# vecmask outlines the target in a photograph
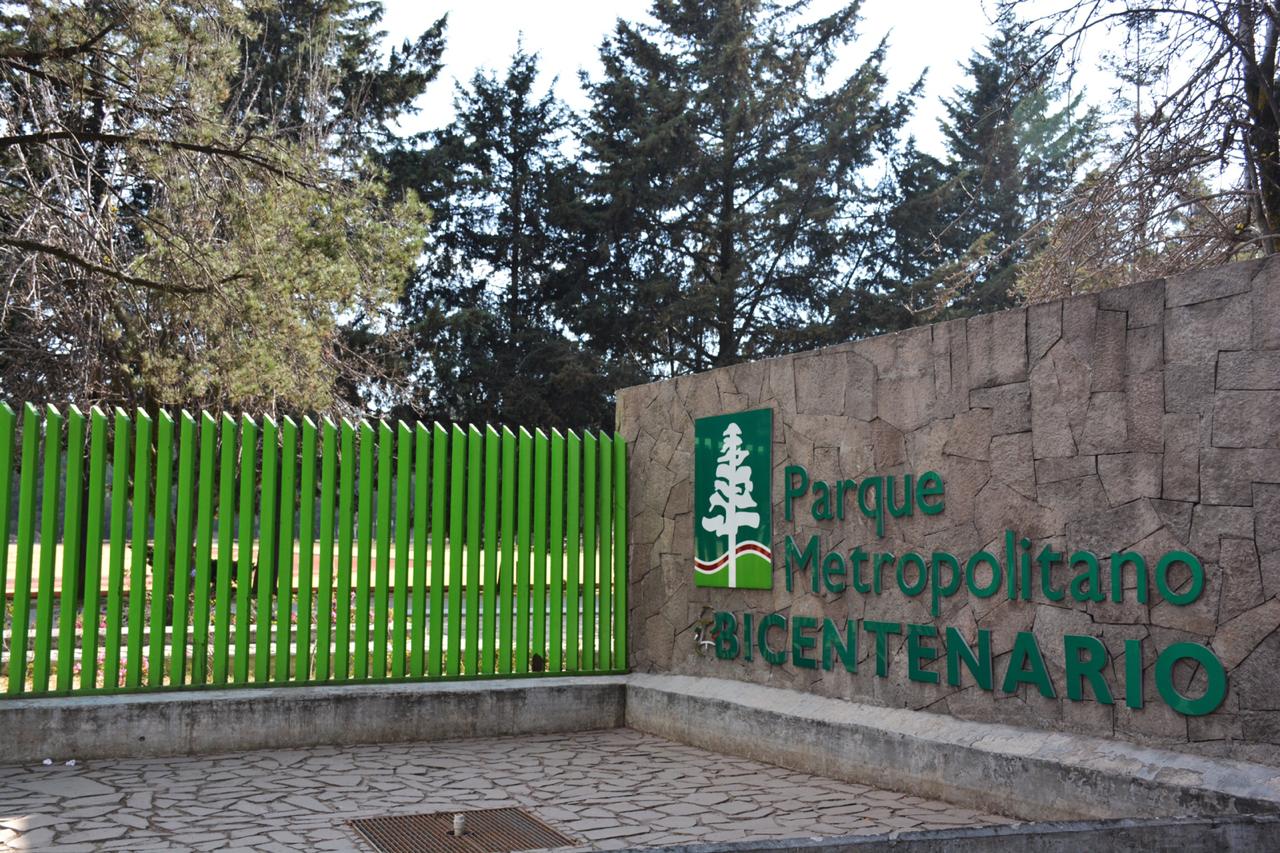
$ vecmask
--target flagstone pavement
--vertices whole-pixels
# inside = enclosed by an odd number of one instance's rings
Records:
[[[1012,822],[1004,818],[906,794],[837,781],[690,747],[626,729],[571,734],[345,747],[327,747],[142,760],[90,760],[67,765],[0,766],[0,850],[74,851],[231,850],[278,851],[317,850],[373,852],[344,822],[350,818],[517,806],[526,808],[580,842],[579,850],[786,837],[867,834]]]

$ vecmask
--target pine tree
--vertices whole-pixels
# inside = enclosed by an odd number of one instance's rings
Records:
[[[608,357],[628,359],[650,374],[699,370],[848,337],[856,323],[860,292],[868,289],[883,239],[883,212],[890,188],[868,178],[868,167],[892,147],[909,110],[910,97],[886,98],[882,42],[846,80],[832,80],[829,73],[839,49],[856,40],[857,2],[817,19],[807,13],[804,2],[784,6],[769,0],[656,0],[652,8],[653,26],[621,22],[600,49],[604,76],[586,82],[593,103],[583,134],[584,155],[590,162],[587,190],[588,230],[596,236],[577,275],[575,332]]]
[[[710,511],[720,510],[720,514],[704,516],[702,522],[703,529],[728,539],[728,587],[737,587],[737,540],[739,530],[745,527],[757,527],[760,523],[759,513],[752,511],[757,506],[751,493],[751,470],[744,463],[750,453],[743,447],[740,427],[735,423],[729,423],[724,432],[720,456],[717,461],[715,490],[710,497]]]
[[[608,397],[614,386],[595,356],[567,336],[558,311],[562,271],[574,234],[564,215],[581,183],[581,169],[561,151],[570,115],[550,90],[538,93],[538,58],[519,49],[503,76],[480,71],[457,93],[455,122],[429,138],[430,149],[393,157],[392,168],[402,181],[420,191],[433,207],[435,218],[424,265],[406,293],[405,314],[411,320],[413,369],[416,380],[410,403],[415,411],[449,419],[563,427],[596,427],[612,417]]]
[[[1081,111],[1082,92],[1072,97],[1054,78],[1055,66],[1041,34],[1005,17],[981,53],[976,50],[965,67],[970,81],[945,102],[947,116],[942,127],[949,154],[946,166],[949,199],[941,204],[951,218],[940,230],[938,245],[947,258],[933,269],[963,284],[948,297],[947,314],[960,314],[996,310],[1012,305],[1017,266],[1035,254],[1057,204],[1071,187],[1096,142],[1097,120],[1094,111]]]
[[[374,45],[377,4],[192,2],[133,0],[121,3],[26,2],[21,14],[0,12],[0,124],[9,129],[0,149],[0,339],[0,393],[12,399],[62,399],[87,404],[247,408],[261,412],[338,409],[344,379],[361,370],[347,356],[342,327],[350,317],[379,317],[393,304],[421,246],[427,213],[414,199],[389,199],[380,175],[365,162],[370,129],[387,123],[433,72],[434,40],[386,62],[373,50],[343,50],[332,39],[332,14],[343,18],[348,45]],[[293,10],[314,8],[313,28],[295,34]],[[348,97],[343,87],[349,78],[364,80],[359,97]]]

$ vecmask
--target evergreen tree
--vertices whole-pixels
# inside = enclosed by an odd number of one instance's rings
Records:
[[[390,200],[379,174],[344,152],[361,147],[367,128],[382,127],[435,70],[426,47],[407,61],[400,52],[386,65],[370,49],[376,4],[359,4],[366,16],[350,17],[356,4],[312,4],[348,22],[345,47],[333,38],[338,29],[313,21],[304,58],[289,38],[272,41],[264,33],[288,33],[302,4],[131,1],[74,4],[32,1],[18,13],[0,12],[0,122],[9,132],[0,145],[0,338],[0,392],[11,398],[125,405],[247,408],[256,411],[337,409],[343,376],[352,372],[341,329],[349,317],[377,315],[393,304],[421,245],[427,213],[414,199]],[[365,71],[360,122],[350,119],[357,101],[341,91],[354,69]],[[324,109],[293,109],[303,102],[326,105]],[[266,92],[306,93],[290,100]]]
[[[1096,140],[1097,119],[1093,111],[1081,112],[1082,93],[1070,98],[1062,85],[1054,81],[1054,63],[1049,60],[1042,35],[1005,18],[983,52],[975,52],[965,67],[970,81],[945,102],[947,116],[942,125],[948,149],[949,198],[938,205],[951,218],[939,227],[936,242],[948,258],[933,271],[962,283],[949,295],[948,313],[959,314],[996,310],[1012,305],[1017,266],[1036,254],[1057,204],[1073,185]]]
[[[919,149],[913,137],[890,160],[896,194],[895,202],[886,219],[887,233],[883,267],[878,278],[882,283],[880,289],[864,291],[856,313],[858,320],[855,331],[860,337],[881,334],[929,321],[940,301],[946,298],[946,277],[956,271],[954,239],[949,230],[963,210],[962,196],[956,192],[946,163]]]
[[[699,370],[848,337],[857,327],[860,307],[884,248],[883,214],[890,187],[867,176],[878,157],[891,149],[908,112],[910,97],[885,98],[882,42],[846,80],[829,79],[837,50],[855,40],[857,1],[819,19],[807,14],[805,2],[783,5],[767,0],[655,0],[652,26],[621,22],[600,49],[604,76],[586,82],[593,103],[582,139],[588,161],[586,231],[594,235],[574,275],[575,332],[611,361],[627,360],[649,374]]]
[[[573,236],[564,215],[582,181],[580,169],[561,152],[570,114],[549,90],[537,93],[538,57],[518,50],[504,76],[480,72],[456,94],[456,121],[431,137],[432,147],[424,153],[406,153],[392,159],[398,178],[419,189],[432,205],[435,216],[424,265],[406,294],[405,312],[412,326],[411,360],[415,381],[411,402],[413,410],[453,420],[569,427],[598,426],[612,417],[607,396],[614,388],[594,356],[565,334],[557,309],[562,268]]]
[[[398,144],[393,125],[398,118],[414,111],[413,102],[439,74],[447,17],[440,17],[414,40],[406,40],[383,60],[381,42],[387,33],[380,29],[384,11],[382,3],[371,0],[280,0],[250,8],[248,18],[253,28],[241,43],[242,81],[234,107],[251,117],[254,123],[299,142],[311,142],[348,158],[360,158],[373,150]]]

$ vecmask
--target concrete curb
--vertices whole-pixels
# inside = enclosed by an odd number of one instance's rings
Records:
[[[1223,851],[1274,851],[1280,843],[1280,815],[1222,818],[1049,822],[1011,826],[977,827],[952,830],[891,833],[882,835],[792,839],[640,848],[632,848],[639,853],[746,853],[751,850],[772,853],[949,853],[961,848],[968,853],[1070,853],[1086,850],[1095,853],[1131,853],[1136,850],[1176,850],[1180,853],[1219,853]]]
[[[0,754],[0,763],[31,763],[45,759],[126,758],[305,747],[321,745],[419,741],[605,729],[624,725],[625,676],[598,676],[578,678],[556,677],[428,683],[264,688],[0,701]]]
[[[930,713],[873,706],[729,680],[667,675],[629,675],[625,723],[630,727],[689,744],[829,777],[893,789],[1026,819],[1157,817],[1191,814],[1218,815],[1280,812],[1280,768],[1223,759],[1214,759],[1078,735],[1041,732],[996,724],[969,722]]]
[[[246,689],[0,701],[0,764],[32,763],[45,759],[122,758],[566,732],[627,726],[695,746],[839,779],[902,791],[1029,820],[1058,820],[1280,813],[1280,767],[1201,757],[1109,740],[966,721],[929,713],[878,707],[734,681],[683,676],[634,674],[627,676],[553,677],[448,682]]]

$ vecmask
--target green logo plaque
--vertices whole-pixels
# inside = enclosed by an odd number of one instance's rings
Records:
[[[754,589],[772,589],[772,490],[772,409],[762,409],[734,414],[700,418],[695,421],[694,486],[695,585],[700,587]]]

